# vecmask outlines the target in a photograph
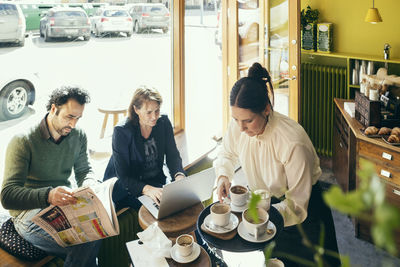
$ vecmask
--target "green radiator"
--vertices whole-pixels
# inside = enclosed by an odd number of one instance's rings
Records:
[[[323,156],[332,157],[332,144],[333,134],[334,98],[348,98],[347,76],[345,67],[339,67],[319,65],[308,63],[301,63],[301,91],[300,120],[302,125],[308,134],[318,154]]]

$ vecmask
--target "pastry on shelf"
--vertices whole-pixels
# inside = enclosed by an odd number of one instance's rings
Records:
[[[390,135],[391,133],[391,129],[386,127],[382,127],[382,129],[381,127],[378,133],[380,135]]]
[[[400,138],[396,135],[390,135],[387,140],[389,143],[398,143],[400,142]]]
[[[374,126],[370,126],[366,128],[364,132],[365,135],[375,135],[377,134],[379,130]]]
[[[400,137],[400,127],[394,127],[391,132],[391,135],[398,135],[396,136]]]

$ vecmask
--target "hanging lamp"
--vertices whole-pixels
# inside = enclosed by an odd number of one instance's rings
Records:
[[[379,12],[377,8],[374,7],[374,0],[373,0],[373,4],[372,8],[369,8],[366,15],[365,20],[365,22],[369,22],[373,24],[375,24],[379,22],[382,22],[382,19]]]

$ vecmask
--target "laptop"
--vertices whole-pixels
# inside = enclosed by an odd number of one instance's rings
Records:
[[[213,188],[215,183],[215,171],[213,167],[179,180],[163,186],[162,198],[158,206],[149,196],[143,195],[138,198],[138,199],[156,219],[160,219],[182,210],[199,202],[209,199],[212,195]]]

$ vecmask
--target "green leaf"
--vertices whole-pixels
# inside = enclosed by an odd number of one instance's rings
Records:
[[[374,175],[373,175],[370,181],[370,186],[369,188],[373,195],[373,204],[374,206],[378,206],[384,204],[385,200],[385,185],[378,176]]]
[[[322,247],[324,247],[325,235],[325,226],[322,222],[320,225],[321,226],[320,235],[319,243],[320,247],[324,248]]]
[[[375,210],[374,215],[374,223],[371,230],[373,240],[376,245],[383,248],[387,250],[390,254],[395,255],[397,251],[393,233],[394,229],[399,229],[400,223],[400,211],[395,207],[391,205],[385,203]]]
[[[323,198],[327,205],[343,213],[349,214],[357,216],[367,209],[362,200],[362,196],[361,192],[357,191],[350,192],[346,194],[343,193],[341,189],[337,186],[332,186],[329,190],[323,193]]]
[[[348,267],[352,266],[350,264],[350,260],[349,256],[345,255],[347,256],[340,255],[341,263],[341,267]]]
[[[269,262],[267,261],[271,258],[273,250],[275,247],[276,246],[275,241],[273,241],[267,245],[264,250],[264,251],[265,262]]]
[[[259,223],[258,213],[257,212],[257,205],[260,200],[261,200],[261,196],[253,193],[252,191],[252,193],[248,207],[248,212],[251,217],[255,222],[255,223]]]

